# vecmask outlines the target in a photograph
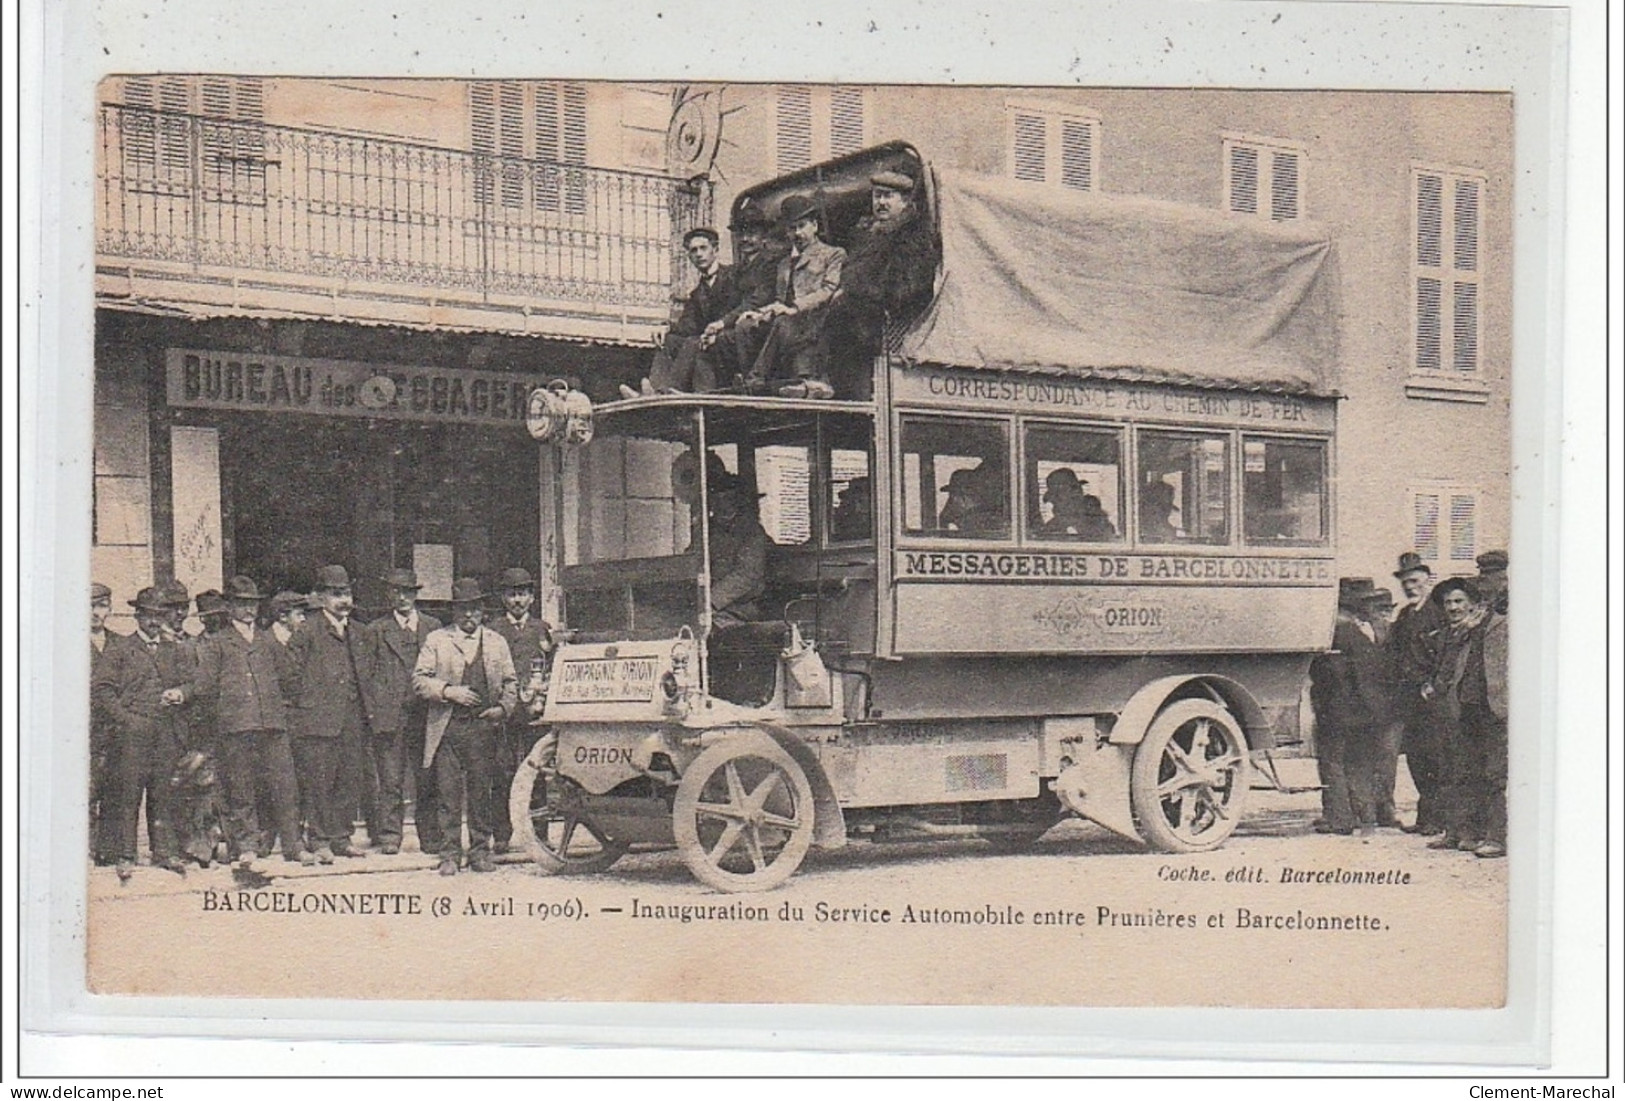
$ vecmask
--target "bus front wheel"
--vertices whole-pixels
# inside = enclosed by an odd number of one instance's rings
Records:
[[[800,765],[766,734],[753,733],[724,738],[703,750],[682,775],[673,803],[674,831],[679,853],[697,879],[718,890],[732,892],[766,890],[782,884],[796,871],[810,847],[815,822],[812,787]]]
[[[1235,717],[1220,705],[1207,699],[1191,699],[1174,702],[1156,716],[1136,752],[1131,773],[1131,800],[1142,836],[1154,849],[1188,854],[1217,848],[1232,834],[1242,815],[1248,789],[1247,769],[1248,753],[1245,736]]]

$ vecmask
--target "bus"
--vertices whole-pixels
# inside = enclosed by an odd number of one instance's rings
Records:
[[[1315,227],[939,170],[898,141],[746,189],[734,202],[773,212],[794,195],[813,198],[836,245],[856,231],[874,174],[893,170],[919,182],[914,202],[941,244],[934,296],[917,318],[892,318],[873,358],[872,393],[821,400],[730,392],[643,395],[598,406],[578,446],[544,446],[547,572],[564,630],[537,720],[538,739],[510,790],[514,828],[544,874],[602,871],[633,847],[674,846],[697,879],[721,892],[773,889],[794,873],[811,850],[855,842],[977,837],[1005,850],[1024,847],[1071,815],[1157,850],[1185,854],[1219,847],[1246,814],[1249,789],[1275,777],[1269,750],[1298,740],[1301,693],[1310,659],[1329,646],[1336,602],[1333,493],[1336,422],[1330,243]],[[716,597],[743,566],[752,598],[743,616]]]

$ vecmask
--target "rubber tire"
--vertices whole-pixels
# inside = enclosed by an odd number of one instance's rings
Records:
[[[1136,751],[1131,772],[1131,803],[1142,837],[1152,848],[1173,853],[1193,853],[1216,849],[1231,835],[1244,812],[1248,791],[1248,750],[1245,734],[1234,716],[1219,704],[1205,699],[1186,699],[1171,704],[1156,716]],[[1223,804],[1226,816],[1210,814],[1211,824],[1193,834],[1170,825],[1157,792],[1165,754],[1170,741],[1189,724],[1206,719],[1228,739],[1238,759],[1231,772],[1228,795]]]
[[[811,785],[800,765],[768,735],[757,732],[726,737],[703,750],[682,775],[674,801],[674,832],[679,853],[697,880],[721,892],[769,891],[785,882],[799,867],[811,845],[814,833],[814,803]],[[781,776],[774,804],[781,812],[787,793],[794,826],[782,845],[772,852],[765,865],[750,872],[736,872],[713,860],[701,833],[700,818],[718,819],[722,816],[700,812],[700,804],[708,786],[731,765],[736,767],[750,761],[747,777],[741,779],[746,794],[759,789],[760,779],[753,787],[749,782],[771,769]],[[737,844],[724,854],[725,859],[742,848]],[[712,790],[712,800],[720,793]]]
[[[586,818],[578,818],[578,827],[584,827],[599,842],[599,850],[583,856],[569,856],[547,845],[538,833],[531,803],[535,783],[542,770],[551,768],[557,743],[553,736],[543,736],[533,747],[519,767],[511,786],[509,810],[514,840],[521,844],[534,862],[539,875],[583,875],[604,871],[617,862],[628,850],[628,846],[605,836]]]

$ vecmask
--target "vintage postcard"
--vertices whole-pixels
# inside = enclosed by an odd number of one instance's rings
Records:
[[[1509,1001],[1508,814],[1531,789],[1508,765],[1513,352],[1514,98],[1505,91],[1430,92],[332,77],[149,71],[102,80],[95,102],[94,441],[90,691],[86,706],[85,983],[94,994],[214,997],[1277,1008],[1497,1008]]]

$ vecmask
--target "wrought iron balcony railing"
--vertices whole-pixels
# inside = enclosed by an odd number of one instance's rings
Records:
[[[678,242],[683,231],[706,220],[710,199],[703,189],[661,176],[467,152],[368,138],[104,104],[100,110],[96,249],[101,256],[445,289],[466,294],[560,300],[603,311],[664,309],[687,273]]]

